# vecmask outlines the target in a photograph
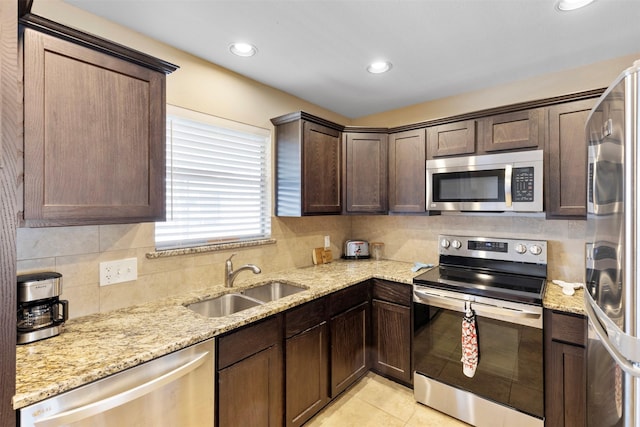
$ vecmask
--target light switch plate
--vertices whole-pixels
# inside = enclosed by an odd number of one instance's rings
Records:
[[[137,258],[128,258],[119,260],[104,262],[100,262],[100,286],[108,285],[130,281],[137,280]]]
[[[327,249],[330,247],[330,237],[331,236],[327,235],[325,236],[324,237],[324,248]]]

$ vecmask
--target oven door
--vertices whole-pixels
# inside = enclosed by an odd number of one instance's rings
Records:
[[[460,293],[414,285],[414,367],[414,392],[416,400],[429,406],[476,426],[543,426],[544,415],[542,307],[466,295]],[[461,332],[465,306],[470,301],[476,316],[479,351],[479,360],[475,374],[471,379],[464,375],[462,364]]]

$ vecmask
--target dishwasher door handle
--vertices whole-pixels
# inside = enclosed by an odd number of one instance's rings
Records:
[[[36,427],[54,427],[68,424],[82,420],[122,405],[148,394],[190,373],[202,365],[206,360],[210,353],[208,351],[201,354],[184,364],[150,381],[146,382],[127,390],[104,399],[39,420],[34,423]]]

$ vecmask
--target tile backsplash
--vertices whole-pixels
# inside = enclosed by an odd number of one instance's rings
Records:
[[[335,258],[341,255],[344,241],[353,238],[384,242],[384,258],[402,261],[437,262],[437,236],[444,233],[470,235],[540,239],[549,240],[549,277],[573,281],[582,281],[585,221],[548,221],[542,218],[476,216],[322,216],[298,218],[272,218],[272,237],[276,240],[276,244],[196,254],[149,259],[144,255],[154,250],[154,223],[73,227],[39,228],[22,228],[18,230],[18,274],[39,271],[57,271],[63,275],[63,299],[69,300],[71,318],[120,308],[172,295],[222,283],[224,271],[224,261],[233,253],[238,253],[233,260],[236,265],[255,263],[266,273],[312,265],[312,248],[323,246],[325,234],[331,236],[331,248]],[[132,257],[138,258],[138,279],[134,281],[99,287],[99,262]],[[240,284],[247,276],[241,274],[237,280]]]

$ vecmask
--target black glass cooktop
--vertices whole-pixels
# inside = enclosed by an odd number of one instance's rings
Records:
[[[440,265],[414,278],[414,284],[449,290],[457,291],[462,293],[538,305],[542,305],[542,297],[546,282],[546,278],[518,274],[506,273],[466,267]]]

